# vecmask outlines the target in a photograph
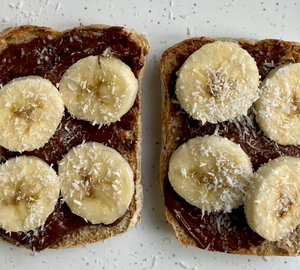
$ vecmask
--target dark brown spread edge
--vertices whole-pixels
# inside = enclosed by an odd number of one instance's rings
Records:
[[[184,230],[195,242],[198,247],[204,249],[231,253],[240,249],[260,246],[265,240],[250,229],[245,218],[243,206],[235,209],[230,213],[225,214],[221,212],[217,213],[203,214],[201,210],[189,204],[174,191],[168,180],[167,168],[163,180],[163,186],[164,198],[166,207]],[[267,161],[283,155],[300,157],[300,146],[291,145],[287,146],[278,145],[266,138],[256,123],[254,112],[250,108],[247,117],[243,117],[238,121],[228,121],[217,124],[208,124],[202,125],[200,122],[189,117],[187,113],[182,110],[177,102],[170,102],[170,110],[165,119],[161,119],[165,124],[166,144],[173,149],[165,149],[165,151],[173,151],[181,144],[196,136],[213,135],[217,129],[219,136],[226,137],[241,145],[242,149],[250,156],[254,170]],[[239,44],[248,51],[255,60],[257,64],[262,81],[270,70],[282,64],[289,63],[300,62],[299,56],[300,46],[296,47],[291,43],[278,40],[263,40],[255,44],[246,41]],[[172,100],[177,100],[175,95],[176,73],[188,56],[207,42],[213,42],[214,40],[208,41],[204,38],[195,38],[180,44],[180,53],[176,52],[177,48],[171,50],[176,54],[174,58],[177,64],[173,67],[171,76],[166,79],[169,91],[166,96]],[[172,127],[172,121],[176,122],[176,127]],[[170,157],[171,153],[166,156]]]
[[[113,56],[119,58],[129,66],[137,79],[144,64],[142,57],[143,53],[141,46],[131,39],[129,34],[120,27],[111,27],[106,29],[73,29],[56,38],[50,36],[34,38],[31,42],[16,44],[11,44],[0,54],[0,84],[4,85],[14,78],[32,75],[37,75],[50,80],[55,85],[59,82],[61,77],[68,67],[80,59],[92,55],[101,55],[105,49],[109,47]],[[74,119],[66,110],[60,125],[54,135],[42,148],[29,152],[21,153],[25,155],[32,155],[40,158],[57,170],[57,163],[71,148],[84,142],[94,141],[102,143],[115,149],[128,160],[134,172],[134,181],[137,181],[137,161],[132,153],[136,153],[140,143],[137,125],[141,105],[139,95],[132,108],[118,122],[100,127],[94,126],[86,121]],[[25,232],[14,232],[8,233],[0,228],[0,236],[10,242],[28,247],[33,250],[38,251],[45,249],[80,228],[92,224],[73,214],[65,203],[60,198],[53,213],[49,216],[45,224],[34,231]],[[1,163],[10,158],[21,155],[20,153],[12,152],[2,148]],[[103,226],[115,226],[121,218],[112,224]]]

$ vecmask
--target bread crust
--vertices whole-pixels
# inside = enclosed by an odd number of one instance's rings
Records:
[[[172,104],[170,91],[172,86],[172,78],[188,56],[205,44],[220,40],[228,40],[227,38],[218,39],[207,37],[197,37],[185,40],[167,49],[162,55],[160,73],[161,78],[162,102],[161,114],[162,122],[162,144],[160,160],[160,183],[164,194],[164,187],[168,178],[168,172],[169,160],[172,154],[180,144],[174,138],[180,135],[179,131],[181,124],[180,116],[172,115],[171,110]],[[276,256],[280,255],[289,256],[297,256],[300,252],[300,229],[299,225],[288,238],[280,241],[273,242],[265,240],[258,247],[251,244],[249,248],[240,248],[232,252],[233,254],[267,256]],[[199,247],[196,242],[185,230],[179,223],[169,209],[165,205],[166,218],[173,228],[176,236],[180,243],[188,247],[189,246]],[[282,55],[278,62],[279,64],[300,62],[300,43],[277,40],[281,47],[286,51],[286,55]],[[236,42],[240,45],[245,48],[249,46],[255,47],[264,46],[267,48],[271,47],[271,43],[274,43],[274,40],[268,39],[260,41],[241,39],[230,40]],[[211,248],[208,249],[212,251],[218,251]]]
[[[141,95],[142,79],[144,74],[146,63],[146,58],[150,48],[147,39],[136,31],[123,28],[122,32],[141,49],[141,53],[139,56],[140,61],[143,63],[143,67],[137,72],[138,86],[137,102],[138,104],[135,114],[137,120],[133,129],[127,134],[131,137],[133,133],[137,140],[137,147],[135,152],[130,153],[130,155],[125,156],[133,170],[135,177],[135,190],[133,198],[128,210],[126,213],[117,224],[112,226],[98,225],[93,225],[82,227],[76,231],[70,233],[54,244],[49,247],[54,249],[75,247],[92,243],[109,238],[113,236],[121,235],[137,224],[141,221],[141,217],[140,213],[142,208],[143,198],[143,192],[141,180],[141,142],[142,134],[141,111]],[[38,37],[46,39],[47,38],[57,38],[72,30],[78,29],[83,31],[83,35],[93,35],[94,32],[100,32],[111,27],[112,26],[101,24],[93,24],[95,25],[80,26],[60,32],[47,27],[42,27],[30,25],[26,25],[14,28],[6,28],[0,35],[0,54],[10,45],[27,43]],[[0,236],[0,239],[8,243],[12,244],[11,242]],[[0,158],[2,151],[0,146]]]

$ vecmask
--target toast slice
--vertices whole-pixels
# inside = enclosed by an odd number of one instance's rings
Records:
[[[1,73],[0,84],[4,85],[14,78],[31,75],[38,75],[50,80],[54,85],[58,84],[62,75],[67,68],[80,59],[92,55],[102,55],[107,49],[114,56],[126,63],[131,69],[138,81],[138,92],[135,102],[129,111],[118,121],[109,125],[93,126],[88,122],[72,118],[66,109],[60,126],[54,135],[42,148],[29,152],[21,153],[27,155],[33,155],[42,159],[57,170],[57,163],[68,150],[84,141],[97,141],[115,149],[128,161],[134,173],[135,192],[128,210],[124,215],[112,224],[108,225],[93,225],[73,214],[64,202],[60,198],[54,211],[48,218],[45,225],[33,232],[8,234],[4,230],[0,229],[0,238],[5,241],[17,245],[25,246],[33,250],[38,251],[47,248],[65,248],[83,245],[106,239],[113,236],[122,234],[140,222],[143,197],[141,178],[141,92],[142,80],[145,68],[149,45],[145,37],[133,30],[105,25],[91,25],[78,27],[61,32],[45,27],[26,25],[19,27],[6,29],[0,35],[0,54],[1,62],[0,67]],[[20,155],[20,153],[10,152],[6,149],[0,148],[0,158],[1,164],[9,158]]]
[[[166,217],[169,223],[173,226],[176,236],[180,243],[186,246],[192,246],[208,250],[237,254],[258,255],[265,256],[280,255],[297,256],[300,252],[300,230],[299,226],[285,239],[273,242],[267,241],[250,229],[245,218],[243,206],[235,209],[229,214],[217,213],[203,214],[200,209],[189,204],[174,191],[168,180],[168,168],[171,155],[181,144],[196,136],[212,135],[216,133],[220,136],[226,137],[241,145],[242,149],[250,156],[254,170],[270,159],[283,155],[300,156],[300,146],[282,146],[266,140],[255,121],[254,112],[250,108],[247,117],[243,117],[241,121],[226,121],[218,124],[202,123],[190,117],[180,106],[175,94],[176,73],[190,55],[207,43],[215,42],[217,39],[206,37],[196,37],[178,43],[166,50],[162,55],[160,72],[162,85],[162,146],[160,162],[160,180],[164,197]],[[249,52],[256,61],[262,81],[269,71],[282,64],[300,62],[300,43],[271,39],[257,41],[240,39],[233,41]]]

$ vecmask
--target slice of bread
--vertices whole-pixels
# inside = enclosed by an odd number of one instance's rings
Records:
[[[142,206],[143,196],[141,178],[141,92],[142,80],[145,68],[149,45],[145,37],[135,31],[126,29],[122,27],[114,27],[106,25],[97,25],[81,26],[61,32],[45,27],[27,25],[19,27],[6,29],[0,35],[0,56],[1,60],[0,69],[2,73],[0,77],[0,84],[4,85],[9,81],[17,77],[32,75],[38,75],[48,79],[55,85],[59,82],[62,75],[66,69],[79,59],[92,55],[99,55],[108,51],[113,56],[119,58],[129,66],[138,80],[139,87],[137,97],[133,106],[120,120],[113,124],[96,127],[85,121],[75,120],[66,111],[60,126],[48,143],[43,147],[37,150],[22,153],[28,155],[34,155],[41,158],[57,170],[57,163],[69,149],[85,141],[91,141],[96,140],[114,148],[128,161],[134,173],[135,192],[128,210],[119,220],[110,225],[93,225],[89,224],[78,229],[72,229],[68,232],[59,230],[51,236],[55,240],[50,240],[47,247],[39,244],[45,240],[47,242],[49,238],[41,228],[38,232],[44,234],[38,242],[34,236],[28,242],[14,241],[2,230],[0,234],[0,238],[7,242],[18,245],[24,245],[34,250],[40,250],[44,248],[65,248],[83,245],[106,239],[113,236],[122,234],[140,222],[141,218],[140,213]],[[0,161],[3,162],[7,159],[21,153],[11,153],[3,147],[0,151]],[[69,214],[69,208],[65,206],[63,215]],[[75,221],[77,217],[72,216],[69,224]],[[66,137],[64,141],[60,141],[62,137]],[[69,121],[74,121],[68,127]],[[60,221],[64,223],[63,216]],[[91,129],[90,133],[86,130]],[[70,133],[73,129],[74,134]]]
[[[217,39],[206,37],[199,37],[185,40],[167,49],[162,55],[160,72],[162,84],[162,148],[160,162],[160,180],[165,202],[165,209],[167,220],[171,224],[180,243],[186,246],[193,246],[208,250],[240,254],[269,256],[276,255],[284,255],[295,256],[300,253],[300,225],[287,238],[280,241],[271,242],[264,239],[251,230],[245,219],[243,207],[239,207],[228,214],[218,213],[202,214],[201,210],[190,205],[173,190],[168,179],[168,168],[171,155],[181,144],[196,136],[202,136],[216,134],[230,139],[240,144],[242,148],[250,157],[255,170],[262,164],[281,155],[300,156],[300,146],[281,146],[266,139],[256,123],[253,111],[250,109],[247,117],[243,117],[241,121],[227,121],[217,124],[208,124],[202,125],[200,121],[191,118],[180,106],[175,94],[176,73],[189,56],[204,45],[216,41]],[[232,40],[249,52],[256,61],[262,81],[271,69],[282,64],[300,62],[300,43],[279,40],[269,39],[259,41],[239,39],[241,40]]]

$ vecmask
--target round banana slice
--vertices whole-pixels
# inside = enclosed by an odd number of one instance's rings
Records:
[[[138,82],[131,70],[130,67],[117,58],[98,56],[90,56],[80,60],[71,66],[64,74],[61,79],[59,89],[68,111],[75,117],[79,119],[86,120],[94,124],[107,124],[118,121],[124,114],[128,112],[134,103],[138,90]]]
[[[257,112],[256,119],[261,129],[269,138],[282,145],[300,144],[300,63],[296,63],[273,69],[268,75],[262,83],[262,89],[260,98],[256,101],[255,106]]]
[[[98,223],[108,224],[112,223],[117,219],[124,215],[128,208],[134,193],[134,188],[133,171],[128,163],[116,150],[99,143],[87,143],[75,147],[70,150],[59,163],[59,174],[62,196],[74,214],[78,215],[94,224],[100,224]]]
[[[229,212],[233,209],[243,204],[243,198],[247,191],[249,185],[250,179],[253,175],[251,162],[247,154],[243,151],[239,145],[225,138],[214,136],[207,136],[205,137],[196,137],[183,144],[172,154],[169,165],[169,180],[175,191],[189,203],[207,212],[216,211],[220,211]]]
[[[51,137],[55,132],[62,118],[64,111],[64,105],[61,97],[58,91],[51,82],[38,76],[29,76],[15,79],[4,86],[0,91],[0,145],[12,151],[30,151],[42,147]]]
[[[60,190],[58,177],[54,169],[43,161],[33,156],[22,156],[10,159],[1,165],[0,166],[0,227],[4,229],[8,232],[14,232],[21,231],[26,232],[34,229],[44,224],[48,216],[53,212],[58,199]]]
[[[259,168],[253,179],[253,184],[248,193],[245,200],[245,212],[248,224],[253,230],[266,239],[272,241],[276,241],[282,239],[295,229],[300,223],[300,159],[295,157],[290,157],[280,157],[270,161]]]
[[[216,41],[205,45],[191,55],[189,57],[182,66],[177,73],[178,78],[176,84],[176,94],[179,102],[182,107],[189,115],[203,123],[207,122],[214,123],[225,121],[247,113],[247,111],[258,97],[259,74],[255,60],[250,56],[248,52],[236,44],[231,42]]]

